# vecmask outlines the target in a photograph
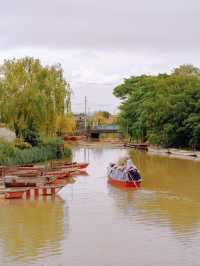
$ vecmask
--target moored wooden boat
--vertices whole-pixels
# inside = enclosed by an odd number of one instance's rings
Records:
[[[18,184],[18,182],[16,182],[15,186],[28,186],[32,187],[36,186],[36,182],[35,182],[38,177],[44,177],[48,178],[52,176],[53,176],[60,179],[65,178],[67,178],[73,175],[81,174],[87,167],[90,164],[86,163],[80,163],[74,162],[70,163],[66,162],[53,162],[47,167],[39,167],[33,164],[24,165],[22,166],[6,167],[2,167],[2,169],[0,177],[4,178],[6,176],[10,176],[24,178],[30,178],[29,183],[23,184]]]
[[[67,168],[73,168],[82,169],[86,169],[88,167],[89,163],[80,163],[74,162],[70,163],[66,162],[52,162],[51,165],[52,168],[56,167]]]
[[[46,170],[41,173],[42,176],[47,176],[45,177],[54,176],[58,178],[56,179],[64,179],[70,177],[71,173],[71,172],[67,170],[65,172],[65,169],[57,170],[59,169],[48,169],[50,170]]]
[[[141,150],[148,151],[148,144],[144,143],[124,143],[124,147],[134,148],[138,150]]]
[[[89,165],[89,163],[78,163],[78,168],[81,169],[86,169]]]
[[[32,163],[27,164],[29,163],[25,164],[16,165],[16,167],[24,167],[24,168],[28,167],[32,167],[36,166]]]
[[[35,187],[39,186],[53,183],[53,182],[58,178],[54,176],[50,176],[44,177],[46,176],[33,178],[27,177],[9,176],[5,176],[3,179],[4,186],[7,188],[26,187]]]
[[[85,136],[73,136],[65,135],[64,137],[64,141],[78,141],[82,140],[86,138]]]
[[[24,199],[28,200],[33,199],[37,200],[39,197],[54,196],[63,188],[65,184],[53,184],[51,185],[38,187],[20,188],[5,188],[1,187],[0,190],[0,199]]]
[[[0,190],[0,199],[21,199],[23,198],[25,193],[30,189],[28,188],[9,188],[1,187]]]
[[[24,195],[27,190],[28,189],[20,189],[16,190],[16,189],[14,190],[6,190],[5,193],[4,198],[7,199],[22,199]]]
[[[8,171],[7,170],[6,175],[12,176],[11,175],[22,177],[35,177],[40,176],[40,171],[36,170],[16,170],[14,171]]]

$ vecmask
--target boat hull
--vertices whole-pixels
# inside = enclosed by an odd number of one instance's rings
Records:
[[[109,183],[120,188],[132,188],[137,189],[141,187],[141,181],[125,181],[114,179],[110,177],[109,176],[108,181]]]
[[[86,169],[88,167],[89,163],[73,163],[57,162],[53,162],[51,165],[52,168],[58,168],[63,169],[61,168],[68,169]]]
[[[22,199],[25,192],[26,191],[14,191],[12,192],[6,192],[4,198],[7,199]]]
[[[37,185],[36,183],[32,183],[31,181],[31,183],[27,182],[28,183],[22,182],[15,182],[17,183],[11,182],[5,182],[4,184],[6,188],[12,188],[21,187],[19,188],[24,187],[36,187]]]
[[[64,141],[80,141],[85,139],[85,136],[66,136],[68,135],[64,136]]]
[[[78,165],[80,166],[77,168],[82,169],[86,169],[88,167],[89,163],[79,163]]]
[[[56,171],[58,172],[52,171],[48,171],[50,172],[45,172],[44,171],[43,176],[48,177],[54,176],[58,178],[56,179],[64,179],[70,177],[70,173],[68,172]]]
[[[59,184],[55,185],[38,187],[20,188],[4,188],[0,190],[0,199],[38,199],[39,197],[48,196],[54,197],[64,186],[63,184]]]
[[[24,178],[15,176],[8,176],[10,177],[5,178],[3,183],[6,188],[14,188],[19,187],[17,188],[28,187],[36,187],[38,186],[50,184],[54,182],[57,178],[58,177],[52,176],[40,176],[35,178],[25,177]]]

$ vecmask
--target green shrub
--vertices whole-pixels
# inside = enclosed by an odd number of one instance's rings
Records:
[[[41,144],[41,140],[39,135],[35,130],[25,129],[22,131],[22,135],[25,141],[29,143],[33,146],[39,146]]]
[[[15,147],[19,148],[20,149],[28,149],[32,147],[32,145],[30,143],[26,142],[22,139],[21,138],[17,138],[14,143]]]
[[[49,140],[47,143],[43,143],[41,146],[24,149],[20,149],[13,144],[8,143],[1,141],[0,142],[0,165],[13,165],[31,163],[41,162],[54,159],[57,159],[61,157],[71,157],[72,151],[68,148],[64,148],[64,151],[61,155],[58,151],[58,145],[61,144],[60,140],[58,139],[51,139],[53,140]]]
[[[46,146],[47,145],[54,146],[59,145],[63,145],[64,144],[64,140],[63,139],[54,137],[55,138],[49,138],[43,139],[42,144]]]

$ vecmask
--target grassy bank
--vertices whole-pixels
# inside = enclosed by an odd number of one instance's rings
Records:
[[[72,154],[71,149],[66,147],[62,150],[59,149],[60,145],[64,144],[63,143],[62,140],[58,139],[51,139],[47,141],[40,144],[39,146],[22,149],[19,148],[14,145],[14,143],[9,143],[1,141],[0,142],[0,165],[17,165],[31,163],[43,162],[49,160],[63,158],[63,157],[70,158]]]

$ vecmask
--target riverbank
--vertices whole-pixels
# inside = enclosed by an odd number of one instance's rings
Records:
[[[168,156],[173,157],[186,159],[200,161],[200,151],[194,151],[181,149],[171,148],[167,149],[154,147],[149,146],[151,147],[148,147],[148,153],[156,154],[159,155],[164,156]]]
[[[128,148],[133,148],[137,150],[143,150],[151,154],[159,155],[163,156],[179,158],[186,159],[195,160],[200,161],[200,151],[187,150],[174,148],[166,148],[144,145],[146,144],[127,144],[126,142],[125,146]]]
[[[66,142],[68,143],[73,146],[73,145],[77,145],[83,147],[107,147],[105,146],[110,147],[115,147],[117,148],[124,147],[124,141],[119,140],[115,139],[103,139],[97,140],[85,139],[87,140],[82,140],[74,142]]]
[[[170,148],[168,149],[151,146],[148,146],[148,150],[146,152],[157,155],[169,157],[179,158],[191,160],[200,161],[200,151],[196,151],[180,149]],[[124,141],[116,139],[102,139],[100,140],[82,140],[77,142],[73,142],[73,145],[76,145],[84,147],[97,147],[95,148],[102,147],[107,147],[120,148],[125,147],[123,148],[132,149],[130,148],[136,149],[133,147],[126,146]]]

